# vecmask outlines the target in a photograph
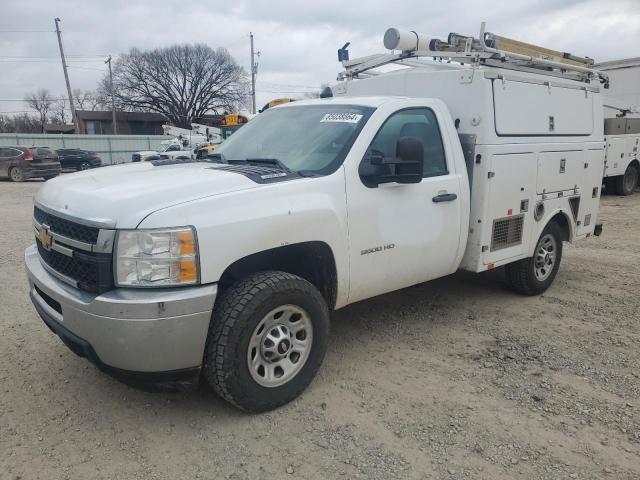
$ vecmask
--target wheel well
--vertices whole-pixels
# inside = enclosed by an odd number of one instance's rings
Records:
[[[571,238],[571,228],[567,216],[563,212],[559,212],[551,218],[550,222],[555,222],[560,227],[562,234],[562,240],[568,242]]]
[[[275,270],[287,272],[301,277],[313,284],[321,293],[330,309],[334,308],[337,292],[337,276],[335,260],[330,247],[325,242],[305,242],[275,248],[256,253],[243,258],[230,265],[223,273],[219,282],[220,289],[224,289],[247,275],[260,271]]]
[[[636,171],[637,169],[639,176],[640,174],[640,162],[638,159],[634,159],[630,164],[630,165],[635,167]]]

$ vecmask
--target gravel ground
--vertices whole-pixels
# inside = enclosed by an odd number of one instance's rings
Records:
[[[247,415],[233,409],[205,388],[187,393],[145,393],[120,384],[68,350],[41,322],[28,300],[22,256],[24,248],[33,242],[31,224],[32,197],[42,182],[0,183],[2,218],[0,260],[0,479],[214,479],[331,478],[410,479],[439,478],[640,479],[640,197],[603,197],[601,213],[604,235],[566,246],[562,267],[553,287],[540,297],[520,297],[505,289],[500,271],[479,275],[462,273],[350,306],[333,314],[331,345],[319,376],[298,401],[269,414]]]

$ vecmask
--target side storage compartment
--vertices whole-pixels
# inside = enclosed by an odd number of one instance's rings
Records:
[[[581,189],[580,201],[576,221],[576,236],[580,237],[593,233],[597,218],[601,193],[602,175],[604,168],[604,151],[601,149],[593,149],[583,152],[587,160],[587,165],[583,171],[582,180],[583,187]]]
[[[521,79],[516,76],[502,75],[493,81],[496,134],[500,136],[544,136],[590,135],[594,132],[593,105],[593,87],[585,87],[581,88],[552,81],[540,81],[536,83],[531,79]]]
[[[489,174],[489,199],[486,218],[487,222],[484,228],[485,240],[483,260],[485,264],[500,262],[507,259],[525,254],[528,250],[528,240],[531,236],[532,212],[536,196],[537,158],[536,153],[523,153],[493,154],[490,160],[491,170]]]
[[[585,165],[588,161],[583,150],[577,151],[549,151],[541,152],[538,156],[537,194],[541,194],[565,191],[577,189],[581,182]]]

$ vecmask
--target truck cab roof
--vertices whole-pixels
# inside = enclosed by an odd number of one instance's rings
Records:
[[[388,102],[396,100],[405,100],[411,98],[407,96],[391,95],[387,96],[346,96],[304,100],[277,106],[277,108],[294,108],[298,106],[313,105],[355,105],[373,108],[376,108]]]

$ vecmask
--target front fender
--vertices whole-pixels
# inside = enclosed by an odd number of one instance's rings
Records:
[[[315,178],[303,178],[277,183],[267,184],[254,188],[182,203],[155,212],[144,219],[138,228],[160,228],[189,225],[195,226],[198,238],[202,284],[218,282],[226,268],[244,257],[267,250],[291,244],[314,241],[325,242],[331,249],[335,259],[338,284],[336,308],[346,303],[349,282],[348,275],[348,233],[346,219],[346,201],[344,179],[344,170],[340,168],[330,176]]]

